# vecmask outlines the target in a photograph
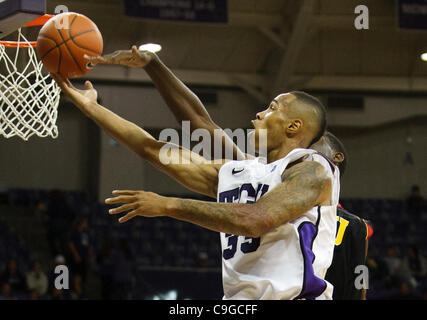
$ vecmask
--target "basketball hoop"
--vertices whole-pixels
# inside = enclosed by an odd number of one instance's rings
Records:
[[[57,138],[58,134],[58,130],[56,125],[57,115],[57,109],[59,104],[60,94],[60,89],[54,80],[50,78],[49,74],[43,74],[42,70],[43,64],[38,58],[34,48],[38,45],[36,41],[28,41],[23,34],[18,28],[18,41],[0,41],[0,67],[6,71],[0,73],[0,134],[7,138],[18,136],[26,141],[34,134],[40,137],[48,137]],[[53,15],[45,15],[43,16],[24,26],[24,27],[37,26],[43,26]],[[21,50],[25,50],[28,55],[28,60],[20,67],[18,62]]]

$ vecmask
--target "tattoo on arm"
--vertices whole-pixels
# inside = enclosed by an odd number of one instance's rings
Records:
[[[330,179],[326,177],[323,167],[315,162],[305,162],[296,165],[283,175],[283,182],[277,186],[259,200],[253,204],[227,203],[215,203],[184,199],[176,199],[172,209],[168,215],[174,218],[196,224],[214,231],[222,232],[252,237],[258,237],[285,223],[294,220],[313,207],[322,203],[330,193]]]
[[[323,167],[316,162],[303,162],[295,165],[291,168],[285,170],[282,176],[282,183],[273,189],[258,201],[257,205],[263,206],[267,217],[271,220],[270,224],[276,226],[280,225],[298,218],[302,214],[306,212],[314,206],[322,204],[325,200],[329,200],[331,185],[331,181],[327,177]]]
[[[213,231],[222,232],[232,234],[250,236],[251,234],[251,226],[250,219],[245,218],[245,215],[248,216],[252,214],[251,205],[234,203],[218,203],[184,199],[176,199],[177,202],[171,216],[178,219],[196,224]]]

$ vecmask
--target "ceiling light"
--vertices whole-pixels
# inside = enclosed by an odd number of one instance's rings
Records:
[[[152,43],[146,43],[148,44],[141,45],[139,48],[139,50],[144,50],[152,52],[158,52],[162,49],[161,45]]]
[[[422,53],[420,57],[422,59],[420,60],[427,61],[427,52],[423,53]]]

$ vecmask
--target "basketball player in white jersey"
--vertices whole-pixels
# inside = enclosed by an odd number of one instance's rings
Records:
[[[262,163],[259,159],[239,161],[225,161],[221,164],[214,164],[188,150],[182,149],[174,157],[185,158],[190,164],[177,160],[168,165],[163,165],[159,158],[160,149],[167,143],[158,141],[136,125],[125,120],[96,103],[97,94],[90,83],[86,83],[86,90],[75,89],[68,81],[53,75],[65,94],[69,96],[77,107],[116,140],[125,145],[188,188],[205,195],[218,198],[218,203],[163,197],[149,192],[137,191],[115,191],[116,197],[105,201],[112,204],[125,203],[109,212],[115,214],[130,211],[118,221],[124,222],[138,215],[151,217],[167,216],[193,223],[222,233],[224,299],[331,299],[332,286],[323,279],[332,259],[336,224],[336,209],[339,191],[339,170],[325,158],[313,150],[304,149],[322,136],[325,128],[325,112],[323,106],[314,98],[304,93],[296,92],[278,95],[264,112],[259,113],[254,123],[255,135],[259,135],[260,129],[267,129],[267,163]]]
[[[221,140],[224,154],[225,149],[233,150],[233,154],[225,153],[233,159],[245,158],[252,159],[250,155],[243,153],[228,137],[224,132],[212,119],[200,99],[165,66],[158,56],[153,52],[137,50],[135,46],[132,50],[120,50],[102,57],[87,57],[95,65],[99,63],[106,64],[115,64],[144,69],[151,79],[179,124],[183,121],[189,121],[192,130],[202,128],[211,133],[211,146]],[[333,298],[342,300],[355,299],[361,299],[361,291],[356,289],[354,285],[354,266],[365,264],[365,259],[368,242],[365,230],[373,230],[365,221],[345,211],[338,204],[337,213],[337,229],[342,230],[345,221],[349,222],[345,227],[346,233],[337,231],[333,261],[325,277],[330,282],[334,285]],[[345,170],[348,156],[343,145],[339,139],[327,131],[320,140],[309,147],[321,153],[339,167],[341,177]],[[210,156],[204,153],[204,157]]]

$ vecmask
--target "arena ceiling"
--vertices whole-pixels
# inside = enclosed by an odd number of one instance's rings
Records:
[[[48,11],[52,13],[57,5],[67,5],[70,11],[80,12],[94,20],[105,38],[105,53],[148,42],[160,43],[164,49],[158,55],[181,78],[187,83],[226,86],[238,86],[260,101],[265,101],[279,90],[296,88],[317,90],[398,91],[427,91],[427,62],[420,61],[419,54],[427,48],[427,32],[399,30],[397,25],[396,2],[391,0],[367,0],[362,3],[369,8],[369,30],[355,30],[355,7],[360,4],[360,0],[229,0],[229,22],[225,24],[213,24],[178,22],[170,22],[132,18],[125,15],[123,2],[119,0],[66,1],[62,0],[48,0]],[[108,80],[131,81],[149,81],[144,72],[118,67],[99,67],[87,77]]]

